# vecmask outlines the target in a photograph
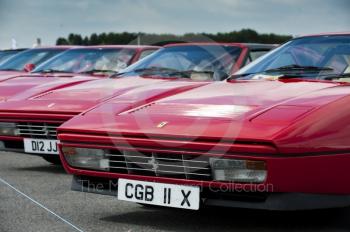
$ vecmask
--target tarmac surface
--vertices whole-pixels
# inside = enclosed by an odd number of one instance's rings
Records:
[[[39,157],[10,152],[0,152],[0,232],[45,231],[131,231],[270,231],[350,231],[350,208],[310,211],[288,212],[279,212],[218,208],[209,208],[197,211],[146,207],[128,202],[118,201],[115,197],[84,193],[70,191],[71,176],[65,173],[63,167],[51,165]]]

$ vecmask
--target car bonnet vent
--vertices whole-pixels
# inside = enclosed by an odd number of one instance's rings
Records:
[[[132,114],[138,112],[139,112],[148,108],[151,107],[151,106],[157,104],[155,103],[148,103],[150,104],[143,105],[139,107],[138,107],[126,112],[126,114]]]
[[[52,91],[48,91],[50,92],[46,92],[38,95],[32,98],[35,99],[40,99],[53,93]]]

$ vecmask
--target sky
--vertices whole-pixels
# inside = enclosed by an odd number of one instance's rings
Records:
[[[34,0],[0,0],[0,48],[6,48],[11,47],[11,38],[15,38],[18,47],[31,47],[35,42],[36,38],[41,38],[43,45],[53,45],[58,37],[67,37],[69,33],[77,33],[85,36],[93,33],[112,32],[125,32],[167,33],[180,34],[191,32],[205,32],[210,33],[227,32],[244,28],[250,28],[262,33],[272,33],[292,35],[299,35],[326,32],[350,31],[350,0],[35,0]]]

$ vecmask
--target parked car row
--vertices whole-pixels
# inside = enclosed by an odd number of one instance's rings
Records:
[[[165,94],[171,94],[171,91],[182,91],[207,84],[215,80],[223,80],[250,61],[251,57],[257,57],[256,53],[265,53],[272,49],[275,45],[214,44],[206,43],[195,44],[169,45],[119,73],[119,66],[127,66],[142,57],[143,52],[153,53],[159,47],[119,46],[73,48],[53,58],[37,68],[29,75],[23,75],[9,78],[0,82],[0,97],[3,101],[0,107],[0,117],[5,119],[15,117],[10,115],[1,116],[1,111],[5,114],[12,112],[17,115],[16,119],[30,124],[38,121],[39,112],[44,115],[45,120],[39,121],[52,127],[52,133],[45,130],[44,126],[34,125],[34,129],[28,126],[23,133],[19,132],[18,136],[12,136],[2,139],[4,149],[24,150],[30,153],[38,153],[51,162],[56,163],[60,162],[57,155],[52,157],[52,153],[58,154],[58,150],[51,152],[42,152],[26,146],[26,135],[30,135],[34,138],[56,139],[49,147],[57,147],[56,128],[65,121],[111,98],[130,92],[130,99],[135,105],[148,100],[154,100],[157,96],[161,97]],[[147,88],[152,91],[150,96],[137,96],[139,87]],[[36,128],[44,131],[38,132]],[[37,133],[31,134],[33,130]]]
[[[295,38],[279,47],[275,45],[231,43],[189,43],[168,45],[162,48],[147,46],[104,46],[71,48],[37,66],[31,73],[14,76],[0,76],[0,147],[5,150],[13,150],[40,156],[54,164],[62,163],[67,172],[73,175],[72,190],[117,196],[121,200],[153,205],[198,210],[202,205],[280,210],[290,210],[350,206],[350,189],[347,183],[350,179],[347,167],[350,163],[349,146],[350,132],[348,128],[350,113],[349,105],[350,93],[350,33],[338,33],[306,36]]]

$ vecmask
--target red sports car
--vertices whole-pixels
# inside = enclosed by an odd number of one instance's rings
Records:
[[[34,81],[46,80],[45,78],[33,77],[25,79],[16,78],[0,85],[0,94],[5,99],[0,105],[0,148],[8,150],[15,149],[42,156],[48,161],[56,163],[59,159],[56,147],[57,142],[56,129],[59,125],[76,115],[102,102],[119,95],[120,107],[131,108],[160,98],[208,84],[213,80],[227,77],[231,72],[243,66],[251,57],[255,57],[275,47],[271,45],[218,44],[201,44],[190,44],[170,45],[122,71],[119,75],[106,79],[95,80],[86,82],[88,78],[68,78],[67,87],[63,89],[65,82],[60,78],[50,78],[52,82],[36,85]],[[63,72],[62,69],[58,69],[38,67],[40,72]],[[100,68],[91,68],[83,73],[101,73]],[[48,62],[45,67],[52,65],[58,67],[55,63],[56,58]],[[67,53],[71,53],[76,49],[72,49]],[[36,87],[27,87],[32,84]],[[59,75],[72,75],[63,73]],[[76,84],[80,81],[86,83]],[[106,68],[107,72],[112,68]]]
[[[223,80],[243,67],[273,49],[277,47],[277,45],[267,44],[255,44],[233,43],[185,43],[181,44],[171,44],[167,45],[162,49],[148,58],[125,69],[118,75],[127,76],[133,76],[137,75],[144,76],[160,75],[166,78],[167,77],[179,76],[196,80],[200,78],[203,80]]]
[[[29,49],[25,51],[19,52],[19,53],[0,63],[0,82],[5,80],[10,79],[16,76],[24,74],[33,70],[37,66],[70,48],[72,46],[56,46],[52,47],[44,47]]]
[[[115,45],[113,46],[96,46],[73,48],[49,60],[36,68],[32,73],[25,75],[17,75],[9,74],[0,76],[0,102],[9,99],[17,94],[31,96],[29,95],[41,94],[45,92],[83,82],[100,78],[106,78],[142,58],[159,49],[159,47],[149,46],[139,46]]]
[[[149,204],[197,210],[202,205],[280,210],[296,210],[346,206],[350,205],[350,153],[350,132],[349,128],[350,118],[350,33],[306,36],[295,38],[244,68],[226,81],[214,83],[152,101],[130,109],[117,97],[73,118],[58,128],[61,158],[66,170],[74,175],[73,190],[115,195],[121,200]]]
[[[143,58],[158,50],[161,47],[153,46],[121,45],[106,45],[104,46],[90,46],[71,49],[63,54],[52,59],[38,67],[31,73],[33,73],[57,75],[64,74],[72,74],[72,76],[78,74],[82,75],[85,74],[90,75],[109,76],[116,73]]]

